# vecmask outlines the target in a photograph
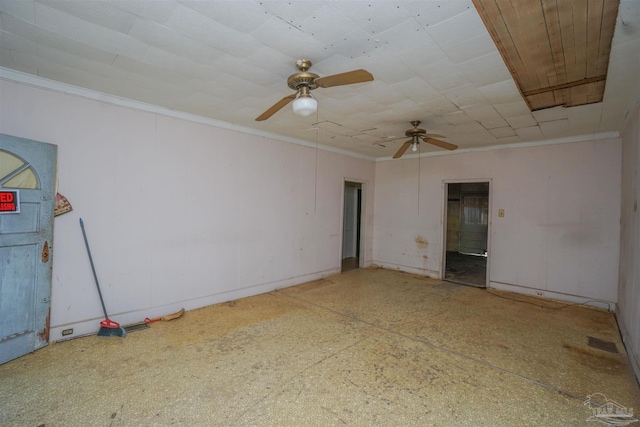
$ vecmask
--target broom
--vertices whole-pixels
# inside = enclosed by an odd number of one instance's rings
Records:
[[[97,335],[106,337],[115,336],[123,337],[126,335],[126,331],[121,327],[119,323],[109,319],[103,299],[98,280],[91,254],[82,218],[79,219],[79,220],[83,235],[85,244],[89,258],[93,274],[103,310],[105,318],[100,324],[100,329]]]
[[[175,313],[174,313],[160,317],[154,318],[145,318],[144,323],[144,324],[148,325],[151,323],[156,322],[161,320],[163,321],[167,321],[176,319],[180,317],[184,314],[185,310],[183,307],[182,309]]]

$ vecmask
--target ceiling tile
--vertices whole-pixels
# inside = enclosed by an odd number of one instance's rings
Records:
[[[568,113],[570,109],[561,106],[557,106],[552,108],[539,110],[532,112],[533,116],[539,123],[549,121],[553,121],[567,118],[569,113]]]
[[[508,127],[510,126],[504,127],[489,129],[490,133],[496,137],[497,138],[502,138],[514,136],[517,136],[516,132],[510,127]]]
[[[256,2],[243,0],[223,1],[183,0],[179,0],[182,4],[197,11],[212,20],[218,25],[222,25],[239,32],[248,34],[273,17],[273,14]]]
[[[436,89],[443,93],[448,90],[456,88],[465,84],[469,83],[464,75],[459,70],[457,67],[451,64],[449,58],[438,62],[444,63],[442,67],[438,66],[437,62],[424,69],[420,74],[431,85]]]
[[[327,46],[331,45],[338,42],[344,38],[346,28],[350,33],[354,29],[353,24],[349,19],[341,14],[336,13],[335,10],[328,5],[324,5],[314,10],[312,14],[308,14],[302,21],[299,27],[301,31],[316,38],[320,42]]]
[[[460,108],[481,103],[485,101],[481,93],[472,85],[468,83],[463,84],[463,85],[450,89],[443,91],[443,94],[452,102]]]
[[[8,50],[14,50],[23,52],[35,55],[37,54],[37,43],[28,39],[16,36],[16,35],[2,31],[0,31],[0,48]]]
[[[516,103],[520,102],[524,108],[528,108],[512,79],[508,79],[492,84],[478,87],[479,92],[483,94],[483,96],[493,104],[497,104]]]
[[[450,124],[456,126],[456,125],[467,124],[475,122],[475,120],[470,117],[463,111],[459,111],[451,113],[444,116],[444,119]]]
[[[474,119],[481,124],[484,128],[489,130],[495,128],[505,127],[509,125],[490,104],[486,103],[463,107],[462,109],[468,116]]]
[[[455,126],[455,131],[448,134],[450,143],[461,139],[469,142],[465,144],[465,147],[475,147],[484,145],[495,142],[495,137],[486,129],[480,124],[476,122],[463,124]]]
[[[356,59],[362,56],[366,56],[370,55],[380,48],[381,48],[381,44],[377,40],[361,29],[356,29],[347,33],[344,33],[342,37],[334,41],[326,47],[332,52],[349,58]]]
[[[427,102],[436,98],[440,98],[441,96],[436,90],[432,88],[420,77],[417,76],[410,79],[400,81],[391,85],[392,88],[402,94],[407,98],[415,101],[416,102]]]
[[[375,80],[383,82],[390,85],[397,82],[417,77],[416,72],[409,67],[402,63],[395,60],[395,59],[387,63],[379,63],[375,64],[375,68],[368,68],[373,75]]]
[[[323,2],[310,0],[308,1],[299,2],[285,1],[263,1],[259,2],[260,6],[272,15],[287,25],[292,25],[296,27],[301,27],[303,22],[309,17],[312,16],[320,9],[324,6]],[[239,13],[237,16],[241,16]]]
[[[204,64],[212,64],[218,59],[223,56],[223,52],[180,34],[165,26],[149,21],[137,19],[133,24],[128,34],[133,37],[143,42],[169,52],[189,58],[193,61]]]
[[[527,116],[531,114],[529,109],[521,97],[520,100],[511,102],[501,103],[494,103],[493,106],[500,114],[504,118],[516,117]],[[492,98],[487,98],[490,100]]]
[[[126,34],[136,19],[136,15],[113,6],[109,2],[90,0],[67,0],[63,1],[57,0],[38,0],[38,2],[55,9],[59,10],[83,20],[112,30]]]
[[[117,56],[117,54],[104,51],[81,42],[72,40],[31,24],[23,22],[13,16],[0,14],[0,16],[7,33],[25,40],[53,48],[65,51],[88,59],[111,64]]]
[[[539,124],[539,126],[543,135],[547,138],[556,138],[565,137],[570,135],[569,119],[558,120],[545,122]]]
[[[114,53],[134,59],[140,58],[146,51],[147,45],[116,31],[78,19],[64,12],[49,7],[40,3],[36,3],[36,18],[38,26],[54,33],[72,40],[81,40],[85,43],[107,52]]]
[[[396,56],[397,59],[408,66],[418,74],[426,77],[427,78],[432,78],[436,74],[444,73],[445,71],[440,68],[437,73],[433,72],[436,71],[432,64],[440,62],[440,67],[449,66],[454,67],[454,64],[442,61],[446,58],[445,54],[435,42],[431,40],[426,40],[426,41],[413,49],[402,53]]]
[[[85,72],[95,74],[97,78],[101,76],[119,80],[125,80],[129,74],[129,72],[118,68],[111,65],[98,62],[57,49],[38,45],[37,54],[40,59],[61,65],[61,66],[70,67]]]
[[[164,25],[187,38],[193,39],[205,44],[218,50],[236,56],[247,56],[252,54],[258,49],[253,38],[243,33],[234,30],[228,27],[218,24],[213,20],[190,8],[181,5],[176,7],[171,16],[164,24]]]
[[[419,50],[425,54],[432,49],[428,48],[423,51],[425,45],[430,44],[440,49],[430,36],[418,22],[416,22],[414,18],[410,18],[405,21],[401,22],[396,25],[376,34],[375,37],[382,45],[390,45],[396,47],[392,53],[397,54],[401,54]],[[408,39],[412,42],[407,43]]]
[[[495,52],[496,47],[490,36],[486,32],[456,45],[450,46],[446,48],[446,55],[452,62],[457,63],[463,62]]]
[[[172,0],[155,0],[151,1],[147,0],[128,0],[124,1],[110,1],[110,4],[114,7],[127,11],[139,17],[152,21],[163,23],[167,21],[176,9],[180,7],[179,4]]]
[[[363,95],[374,102],[384,104],[389,103],[400,102],[405,99],[404,95],[397,91],[391,86],[382,83],[377,81],[375,81],[368,84],[372,87],[367,87],[367,90],[364,91]]]
[[[428,27],[427,30],[432,37],[444,50],[475,38],[480,37],[486,34],[486,29],[475,8],[471,8],[447,20]]]
[[[461,110],[448,99],[442,96],[438,96],[438,97],[426,102],[419,102],[422,111],[428,111],[432,114],[439,116],[444,116]]]
[[[475,10],[471,0],[440,1],[411,0],[404,3],[404,6],[414,18],[418,22],[423,26],[426,27],[445,21],[470,10]]]
[[[494,52],[486,55],[461,62],[457,64],[462,73],[466,76],[469,81],[479,87],[485,86],[511,79],[511,76],[501,58],[500,53]]]
[[[404,8],[395,2],[375,2],[353,1],[335,1],[330,3],[332,8],[344,16],[367,33],[374,36],[387,30],[402,22],[412,18],[411,14]]]
[[[511,116],[505,117],[503,116],[512,128],[518,130],[522,128],[526,128],[536,126],[537,128],[537,122],[530,112],[522,115],[516,116]]]
[[[0,0],[0,13],[3,15],[9,15],[26,22],[31,23],[35,23],[35,8],[33,0],[14,1],[16,0]]]
[[[535,125],[533,126],[517,128],[516,132],[520,138],[526,141],[531,141],[540,140],[544,139],[544,135],[543,135],[539,126]]]
[[[253,32],[251,34],[252,38],[257,39],[263,44],[273,48],[288,56],[296,58],[308,58],[317,63],[331,54],[327,51],[327,47],[316,39],[295,28],[285,23],[280,18],[272,18]]]

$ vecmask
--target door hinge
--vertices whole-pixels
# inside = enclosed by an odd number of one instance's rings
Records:
[[[47,263],[49,259],[49,246],[47,241],[45,241],[43,247],[41,255],[41,260],[43,263]]]

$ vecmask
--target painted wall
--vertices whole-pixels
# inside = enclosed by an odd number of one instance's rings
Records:
[[[640,106],[632,115],[626,128],[622,135],[622,200],[620,262],[620,279],[618,293],[617,318],[629,357],[634,367],[636,375],[640,380],[640,214],[637,207],[640,199]]]
[[[74,336],[96,331],[103,316],[78,221],[83,217],[103,294],[111,318],[125,324],[177,311],[181,306],[190,309],[309,281],[340,271],[344,178],[365,183],[366,188],[374,188],[374,162],[253,135],[191,121],[0,79],[0,132],[58,145],[59,192],[68,198],[74,210],[55,219],[54,226],[51,340],[61,339],[61,330],[74,327]],[[373,192],[366,196],[365,264],[371,263]]]
[[[423,157],[419,168],[417,158],[376,162],[375,218],[373,259],[376,264],[437,278],[442,276],[444,209],[444,182],[490,180],[490,226],[488,267],[491,286],[529,294],[540,292],[546,297],[581,301],[592,299],[616,302],[617,293],[620,229],[620,193],[621,142],[619,138],[610,139]],[[497,218],[498,209],[504,209],[505,217]]]

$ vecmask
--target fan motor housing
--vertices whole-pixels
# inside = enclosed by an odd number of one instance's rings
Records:
[[[307,86],[310,90],[318,88],[316,83],[315,85],[315,80],[320,77],[314,73],[306,72],[300,72],[289,76],[287,81],[288,87],[292,89],[297,91],[301,86]]]
[[[418,137],[424,135],[426,135],[426,130],[418,128],[413,128],[415,129],[407,130],[404,134],[408,137],[414,137],[414,136]]]

